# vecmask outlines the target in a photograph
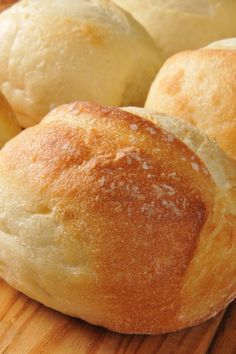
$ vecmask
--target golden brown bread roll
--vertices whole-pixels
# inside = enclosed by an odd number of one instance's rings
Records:
[[[215,139],[221,148],[232,158],[236,159],[236,50],[228,48],[220,49],[207,47],[200,50],[183,52],[177,54],[167,60],[156,77],[150,89],[145,107],[167,114],[172,115],[195,125],[206,133],[210,138]]]
[[[19,133],[21,129],[15,118],[15,116],[10,106],[5,98],[0,91],[0,148],[9,140]]]
[[[18,1],[19,0],[0,0],[0,12],[1,12],[9,7]]]
[[[43,116],[56,106],[74,101],[78,99],[89,100],[110,105],[143,105],[145,101],[149,87],[156,74],[159,67],[159,53],[153,41],[143,27],[130,16],[111,2],[106,0],[68,0],[64,1],[52,0],[38,0],[21,1],[0,15],[0,87],[15,111],[19,122],[24,128],[33,125],[40,121]]]
[[[189,49],[196,49],[206,45],[210,42],[223,38],[231,37],[236,35],[236,23],[235,19],[236,9],[236,0],[142,0],[112,0],[119,6],[132,14],[147,30],[154,39],[160,49],[164,59],[177,52]]]
[[[0,274],[10,284],[29,296],[54,309],[119,332],[130,333],[157,333],[175,330],[198,323],[214,315],[225,307],[236,296],[236,246],[235,232],[236,220],[236,197],[235,193],[236,177],[235,162],[227,159],[221,151],[193,126],[171,118],[163,118],[143,110],[128,108],[133,114],[118,109],[78,102],[56,108],[38,125],[25,130],[5,146],[0,153]]]

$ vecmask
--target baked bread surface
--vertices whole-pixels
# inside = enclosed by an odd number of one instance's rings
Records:
[[[184,327],[196,324],[214,315],[225,307],[235,296],[236,263],[235,230],[236,220],[235,199],[235,162],[227,159],[221,151],[194,127],[172,118],[163,119],[156,114],[139,109],[126,108],[133,113],[116,108],[110,108],[88,103],[77,102],[54,109],[39,125],[25,130],[5,146],[0,154],[0,274],[10,284],[24,293],[46,305],[62,312],[122,333],[158,333],[177,330]],[[188,145],[180,140],[183,135],[188,136]]]
[[[219,40],[211,43],[206,46],[205,48],[220,49],[227,49],[236,50],[236,37],[231,37],[233,38],[228,38]]]
[[[211,139],[215,139],[219,146],[232,158],[236,159],[236,54],[236,50],[229,48],[218,48],[209,46],[199,50],[182,52],[173,56],[166,61],[157,75],[150,89],[145,105],[146,108],[152,109],[169,115],[174,116],[189,122],[205,132]],[[218,47],[224,45],[222,40]]]
[[[23,127],[31,126],[37,123],[53,108],[62,104],[78,100],[87,100],[109,105],[143,105],[145,101],[149,87],[159,68],[159,53],[153,41],[143,27],[130,16],[111,2],[106,0],[68,0],[64,1],[58,0],[22,0],[0,15],[0,88],[3,92],[16,113],[18,120]]]

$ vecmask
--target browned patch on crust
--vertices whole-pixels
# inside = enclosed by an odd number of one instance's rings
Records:
[[[185,116],[185,120],[190,123],[194,125],[195,125],[195,122],[192,116],[195,110],[194,109],[191,105],[191,103],[187,96],[183,94],[176,97],[176,113],[172,114],[175,116],[181,118],[182,114],[186,115]]]
[[[184,176],[177,175],[178,187],[175,178],[171,177],[173,170],[171,166],[161,161],[157,164],[149,164],[150,168],[149,173],[142,168],[143,164],[149,162],[149,157],[139,151],[121,151],[115,161],[97,161],[97,165],[90,168],[86,177],[87,182],[83,186],[84,194],[90,201],[90,211],[99,218],[103,233],[97,232],[95,248],[99,247],[99,253],[97,265],[102,285],[101,292],[110,298],[109,312],[118,314],[116,321],[117,326],[123,326],[122,330],[137,331],[137,326],[153,331],[156,325],[153,319],[158,317],[158,323],[165,323],[165,326],[170,326],[175,317],[179,307],[179,292],[181,281],[195,250],[197,241],[207,216],[207,209],[198,192],[192,187]]]
[[[218,106],[220,105],[222,101],[222,97],[218,94],[217,93],[213,93],[212,98],[212,105],[217,107]]]
[[[24,187],[42,195],[56,206],[58,221],[66,227],[68,237],[79,243],[86,255],[86,259],[91,268],[96,274],[96,281],[90,284],[88,297],[98,316],[98,323],[116,330],[126,332],[155,332],[178,325],[177,315],[180,305],[180,290],[185,272],[193,256],[202,229],[212,208],[214,185],[202,161],[183,143],[151,122],[119,109],[103,107],[95,104],[77,102],[56,109],[47,116],[40,125],[26,130],[5,147],[2,156],[9,172],[15,179],[24,181]],[[78,286],[78,297],[81,292]]]
[[[83,25],[82,23],[80,27],[81,35],[84,37],[90,42],[94,44],[101,44],[103,41],[104,37],[104,33],[101,33],[101,27],[96,26],[95,24],[85,23]]]
[[[55,24],[51,23],[50,35],[46,32],[44,33],[45,41],[49,41],[49,44],[56,40],[61,40],[63,43],[66,39],[67,45],[74,46],[76,41],[81,40],[81,38],[86,41],[93,45],[100,45],[104,43],[104,39],[106,34],[106,28],[100,24],[93,21],[81,21],[75,18],[65,17],[67,16],[59,18]]]
[[[182,90],[182,86],[184,77],[184,71],[183,69],[179,69],[174,75],[170,77],[166,77],[166,78],[161,80],[160,83],[161,88],[162,86],[163,91],[172,96],[172,95],[176,95],[178,93]]]
[[[20,0],[0,0],[0,12],[4,10],[9,7],[15,3],[19,1]]]

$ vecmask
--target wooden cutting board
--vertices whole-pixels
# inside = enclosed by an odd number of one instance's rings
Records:
[[[83,321],[71,318],[49,309],[30,299],[13,289],[0,279],[0,353],[8,354],[43,353],[51,354],[55,353],[68,354],[74,353],[79,354],[151,354],[159,353],[164,354],[201,354],[205,353],[214,354],[236,354],[236,304],[230,305],[226,311],[199,326],[184,330],[171,334],[153,336],[131,335],[123,335],[111,332],[105,329],[87,324]]]

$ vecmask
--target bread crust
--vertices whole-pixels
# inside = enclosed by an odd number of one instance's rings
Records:
[[[204,161],[175,135],[140,114],[126,112],[116,108],[109,108],[89,103],[77,102],[54,109],[40,124],[24,131],[4,147],[0,154],[0,248],[1,276],[12,285],[21,291],[46,305],[65,313],[122,333],[160,333],[175,330],[198,323],[219,311],[235,297],[235,217],[233,188],[231,184],[235,179],[226,172],[227,187],[220,184],[210,173]],[[194,132],[196,141],[202,134]],[[227,254],[222,265],[222,254]],[[213,285],[214,291],[209,288],[209,284]],[[198,302],[200,295],[204,301]],[[220,225],[214,223],[220,219]]]
[[[11,6],[18,1],[20,0],[0,0],[0,12],[5,10],[6,9]]]
[[[153,109],[166,114],[174,116],[189,122],[205,132],[211,139],[215,139],[221,148],[232,158],[236,159],[236,147],[235,143],[236,139],[236,51],[232,49],[216,49],[208,47],[201,50],[182,52],[177,54],[170,58],[165,63],[151,86],[145,106],[146,108]]]

